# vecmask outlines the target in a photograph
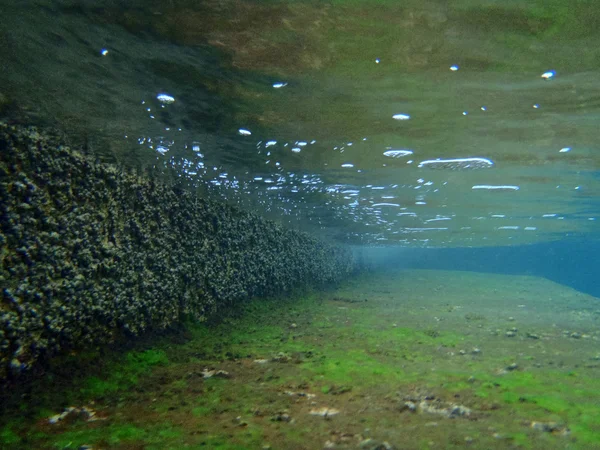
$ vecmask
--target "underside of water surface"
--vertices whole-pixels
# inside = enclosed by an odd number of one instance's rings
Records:
[[[139,167],[157,167],[169,177],[180,176],[208,186],[229,201],[246,205],[290,226],[305,228],[342,242],[437,246],[511,245],[595,234],[597,229],[598,193],[599,45],[597,1],[541,1],[377,1],[169,1],[107,2],[103,5],[65,0],[49,0],[3,6],[2,101],[20,106],[24,118],[60,126],[74,142],[83,142],[104,158]]]

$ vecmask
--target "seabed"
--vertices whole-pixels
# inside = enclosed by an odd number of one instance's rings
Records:
[[[334,291],[304,294],[285,299],[255,300],[214,324],[188,324],[179,332],[137,343],[126,351],[98,349],[56,361],[46,375],[7,401],[0,434],[1,448],[70,449],[397,449],[591,449],[600,447],[600,305],[597,299],[541,278],[440,271],[405,271],[365,274]]]

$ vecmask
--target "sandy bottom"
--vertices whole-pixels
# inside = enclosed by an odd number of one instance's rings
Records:
[[[34,386],[4,415],[0,441],[6,448],[185,449],[448,449],[468,447],[476,449],[600,449],[600,300],[541,278],[440,271],[400,271],[361,276],[334,291],[285,300],[253,302],[245,313],[216,325],[190,325],[185,332],[118,355],[93,353],[76,357],[88,361],[71,376],[64,363],[55,374]]]

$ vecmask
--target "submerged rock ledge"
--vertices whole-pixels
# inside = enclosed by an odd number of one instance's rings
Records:
[[[348,275],[355,265],[348,249],[329,245],[305,233],[291,230],[253,214],[200,196],[189,190],[137,175],[125,173],[111,165],[100,163],[63,145],[60,139],[34,129],[0,124],[0,284],[2,299],[0,306],[0,380],[22,374],[43,358],[58,354],[62,350],[110,342],[123,333],[133,336],[149,330],[163,329],[186,317],[203,320],[224,306],[255,296],[275,295],[296,286],[332,283]]]

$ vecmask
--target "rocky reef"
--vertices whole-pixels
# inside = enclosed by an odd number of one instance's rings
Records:
[[[32,128],[17,127],[1,124],[0,129],[0,285],[2,299],[0,305],[0,380],[26,372],[38,362],[65,350],[112,342],[118,335],[135,336],[147,331],[164,329],[186,317],[203,320],[221,308],[252,297],[278,294],[294,287],[332,283],[348,275],[354,266],[350,250],[330,245],[307,234],[285,228],[259,216],[205,197],[189,189],[122,170],[94,159],[62,144],[61,138]]]

